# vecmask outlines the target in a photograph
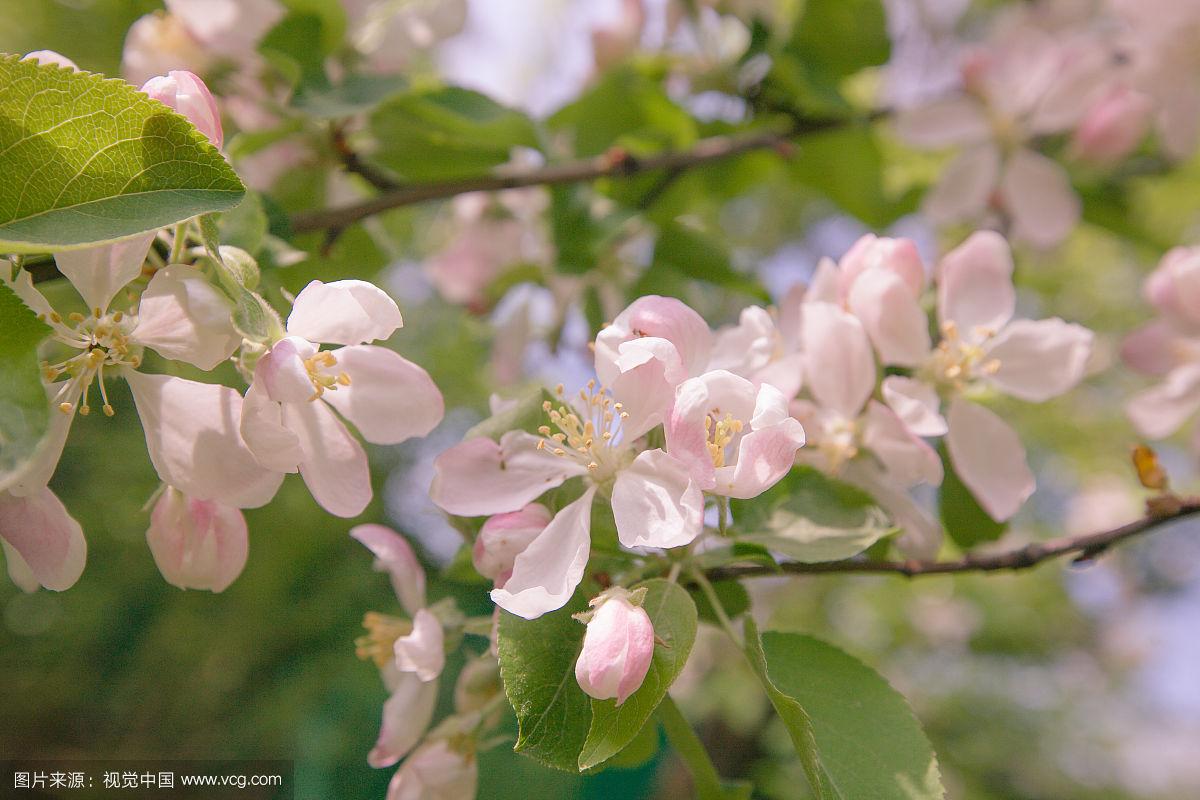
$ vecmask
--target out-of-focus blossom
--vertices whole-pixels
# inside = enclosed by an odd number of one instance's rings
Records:
[[[410,614],[414,614],[426,605],[426,582],[424,570],[411,546],[404,537],[386,526],[375,524],[362,524],[351,529],[350,535],[370,550],[375,557],[375,570],[388,572],[393,589],[403,608]]]
[[[270,470],[299,472],[318,503],[331,513],[346,517],[359,515],[373,496],[365,451],[333,410],[355,425],[365,440],[379,444],[394,444],[429,433],[443,418],[443,398],[425,370],[389,349],[366,343],[388,337],[403,324],[396,303],[379,288],[363,281],[345,280],[327,284],[313,280],[296,298],[285,333],[258,362],[243,408],[240,431],[258,460]],[[339,349],[321,351],[316,341],[345,345]]]
[[[135,21],[126,34],[122,56],[122,76],[134,85],[140,85],[154,76],[164,74],[172,70],[183,69],[204,74],[212,64],[212,55],[193,35],[179,18],[168,13],[156,12],[144,16]]]
[[[349,26],[349,38],[373,71],[387,73],[403,71],[420,55],[429,53],[435,45],[461,31],[467,19],[468,5],[467,0],[344,0]]]
[[[594,60],[597,71],[603,71],[622,61],[634,51],[640,40],[646,21],[646,12],[643,0],[619,0],[619,11],[613,19],[600,21],[591,31],[591,40]]]
[[[614,587],[590,601],[591,612],[585,614],[587,627],[581,651],[575,666],[575,675],[580,688],[591,697],[601,700],[615,698],[618,707],[640,687],[650,667],[654,648],[654,630],[650,618],[642,607],[638,596],[620,587]]]
[[[87,547],[81,527],[70,515],[55,494],[44,485],[21,496],[0,490],[0,539],[10,577],[24,591],[33,591],[39,586],[56,591],[62,591],[73,586],[82,573],[86,560]]]
[[[182,589],[203,589],[220,593],[238,577],[245,565],[248,553],[248,533],[245,520],[240,510],[211,500],[200,500],[188,497],[173,487],[167,486],[153,507],[147,541],[157,566],[167,582]]]
[[[438,738],[423,744],[407,759],[389,782],[386,800],[470,800],[475,797],[478,780],[478,763],[473,753],[463,753],[453,747],[448,739]]]
[[[185,70],[172,70],[166,74],[151,78],[140,88],[143,93],[177,111],[186,118],[218,148],[223,146],[223,133],[219,111],[215,100],[205,84],[198,76]]]
[[[1101,165],[1112,165],[1131,153],[1143,139],[1149,127],[1153,102],[1144,94],[1125,85],[1115,85],[1090,107],[1076,128],[1071,141],[1070,151],[1075,158]]]
[[[41,64],[51,64],[66,68],[75,71],[80,71],[75,62],[63,55],[55,51],[49,50],[38,50],[26,54],[21,60],[26,60],[35,61]]]

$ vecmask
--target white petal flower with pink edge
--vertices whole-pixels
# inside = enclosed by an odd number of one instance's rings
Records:
[[[327,284],[314,280],[297,296],[287,323],[287,335],[272,344],[258,362],[241,418],[241,434],[264,467],[285,472],[299,472],[318,503],[335,516],[351,517],[360,514],[372,497],[366,453],[339,417],[351,422],[369,443],[394,444],[429,433],[441,421],[444,411],[443,398],[426,371],[389,349],[365,343],[389,337],[403,322],[395,302],[380,289],[364,281],[344,280]],[[321,350],[317,341],[346,345],[335,350]]]
[[[651,620],[640,604],[646,589],[630,592],[620,587],[614,587],[590,601],[591,611],[578,615],[587,626],[580,654],[575,664],[575,676],[580,687],[590,697],[602,700],[615,698],[617,707],[621,705],[642,685],[650,666],[654,648],[654,630]]]
[[[191,498],[173,487],[167,486],[156,502],[151,513],[151,523],[146,535],[155,562],[167,582],[182,589],[203,589],[218,593],[227,588],[242,572],[248,556],[248,533],[245,520],[240,510],[214,501]]]
[[[473,754],[464,754],[453,748],[449,739],[439,738],[424,743],[408,757],[389,783],[386,800],[469,800],[475,796],[478,782],[478,762]]]
[[[44,485],[22,497],[0,491],[0,537],[9,573],[16,584],[26,591],[32,591],[39,586],[56,591],[62,591],[74,585],[82,573],[86,560],[87,547],[80,524],[74,520],[54,493]]]

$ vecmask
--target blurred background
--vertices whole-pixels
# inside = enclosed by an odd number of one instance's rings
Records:
[[[0,755],[11,758],[292,759],[299,798],[382,798],[392,770],[372,770],[366,763],[386,694],[375,667],[353,655],[364,612],[398,610],[387,581],[347,533],[352,523],[322,513],[296,477],[267,508],[249,511],[250,559],[242,576],[225,593],[183,592],[163,582],[145,544],[145,504],[157,485],[125,384],[112,384],[117,416],[78,419],[52,486],[88,533],[89,566],[71,591],[26,593],[0,581]],[[1090,565],[1049,564],[1029,573],[983,577],[759,579],[751,591],[759,622],[825,637],[878,668],[910,700],[934,744],[951,797],[973,800],[1053,798],[1171,800],[1200,794],[1200,539],[1192,522],[1128,543]],[[542,379],[576,385],[587,376],[590,331],[634,294],[657,291],[683,295],[714,325],[732,322],[741,306],[775,297],[809,274],[820,255],[838,256],[869,228],[914,237],[933,261],[940,243],[912,211],[908,190],[938,169],[929,156],[897,155],[885,135],[867,152],[833,141],[820,176],[776,169],[769,153],[711,167],[661,190],[649,214],[697,219],[722,245],[725,261],[627,274],[647,258],[638,235],[616,236],[567,291],[544,277],[566,248],[561,234],[524,230],[517,255],[477,285],[446,280],[447,263],[481,261],[503,233],[488,229],[463,242],[471,211],[458,201],[402,209],[326,242],[315,236],[294,241],[306,259],[264,275],[272,289],[296,292],[314,277],[373,279],[397,297],[408,323],[389,343],[429,370],[447,398],[447,420],[428,440],[371,449],[376,499],[361,521],[384,521],[413,537],[433,572],[450,562],[461,541],[425,499],[432,458],[486,414],[491,390]],[[422,78],[467,86],[542,119],[597,88],[594,69],[623,3],[586,0],[470,1],[463,21],[411,63]],[[1041,406],[1004,406],[1028,446],[1040,489],[997,546],[1111,527],[1141,514],[1142,494],[1127,463],[1135,435],[1120,414],[1121,399],[1143,384],[1118,370],[1095,376],[1067,397]],[[1137,288],[1166,243],[1189,241],[1200,209],[1200,172],[1194,163],[1137,184],[1129,219],[1153,221],[1153,235],[1139,239],[1085,223],[1053,256],[1018,254],[1019,301],[1030,316],[1061,315],[1099,331],[1096,373],[1113,364],[1120,335],[1148,317]],[[723,72],[773,20],[795,14],[796,2],[747,1],[700,5],[690,42],[670,38],[647,17],[640,46],[660,57],[629,57],[628,80],[608,97],[613,113],[639,102],[649,119],[678,114],[700,134],[718,133],[745,113]],[[799,797],[804,782],[785,733],[742,663],[707,629],[674,693],[701,731],[723,776],[754,778],[765,798]],[[0,52],[57,49],[86,69],[119,75],[124,36],[133,22],[161,4],[131,0],[0,0]],[[481,756],[479,798],[685,796],[688,778],[665,748],[643,766],[586,777],[552,773],[500,746]],[[260,216],[313,208],[345,195],[326,153],[304,155],[261,202]],[[430,598],[453,594],[467,613],[488,613],[485,586],[434,578]],[[1194,485],[1194,464],[1184,448],[1167,446],[1159,452],[1178,487]],[[547,201],[536,191],[504,200],[515,219]],[[935,43],[926,45],[921,81],[938,81]],[[69,286],[42,284],[59,308],[75,302]],[[871,153],[886,155],[890,171],[863,174]],[[588,197],[592,219],[603,218],[612,198]],[[666,94],[642,97],[648,75]]]

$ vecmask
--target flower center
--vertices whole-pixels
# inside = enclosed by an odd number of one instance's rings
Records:
[[[924,368],[933,383],[956,392],[962,392],[970,382],[982,375],[992,375],[1001,367],[1000,360],[993,358],[988,359],[984,345],[995,335],[995,331],[981,327],[974,328],[973,337],[969,340],[961,336],[957,326],[954,322],[948,321],[942,324],[942,337]]]
[[[366,612],[362,625],[368,632],[355,640],[357,658],[364,660],[372,660],[381,670],[395,659],[395,643],[399,638],[409,635],[412,631],[412,623],[408,620],[376,612]]]
[[[538,449],[548,449],[558,456],[572,458],[585,465],[596,483],[602,483],[614,474],[622,465],[626,448],[617,448],[621,443],[621,423],[628,415],[603,387],[590,380],[585,391],[581,389],[577,396],[567,401],[563,385],[558,385],[555,391],[560,401],[557,406],[547,399],[542,406],[552,425],[540,425]]]
[[[825,420],[821,427],[821,435],[817,447],[827,461],[829,471],[836,474],[848,462],[859,454],[859,426],[856,420],[847,419],[838,415]]]
[[[715,409],[705,416],[706,445],[714,467],[720,468],[726,465],[726,448],[743,429],[745,424],[740,420],[734,418],[731,413],[727,413],[721,418],[719,409]]]
[[[330,351],[319,351],[303,361],[305,367],[314,388],[314,393],[310,400],[314,401],[321,397],[326,390],[334,391],[341,386],[348,386],[352,383],[350,377],[344,370],[335,375],[325,372],[338,364],[336,358]]]
[[[42,362],[43,378],[51,383],[64,374],[81,385],[81,399],[78,405],[78,412],[86,417],[90,412],[89,397],[92,381],[97,383],[101,396],[103,414],[112,417],[115,412],[108,400],[104,382],[104,369],[122,367],[138,368],[141,362],[141,349],[129,337],[135,321],[120,311],[105,315],[98,307],[89,317],[76,313],[69,314],[66,323],[57,312],[51,312],[51,321],[58,325],[68,326],[66,331],[56,328],[55,338],[62,344],[82,352],[55,364]],[[70,414],[76,410],[75,403],[62,402],[59,406],[61,413]]]

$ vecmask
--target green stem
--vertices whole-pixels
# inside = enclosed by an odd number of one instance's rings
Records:
[[[714,613],[723,629],[741,649],[743,643],[741,639],[724,609],[722,604],[712,584],[704,574],[702,570],[692,568],[691,575],[705,596],[712,608]]]
[[[728,498],[723,496],[717,497],[718,527],[719,534],[723,537],[728,536]]]
[[[665,728],[668,740],[684,762],[692,775],[696,797],[700,800],[723,800],[724,795],[719,775],[700,739],[677,707],[670,695],[665,695],[658,708],[659,718]]]
[[[186,246],[186,242],[187,230],[191,220],[185,220],[175,225],[174,238],[168,263],[173,264],[180,263]]]

